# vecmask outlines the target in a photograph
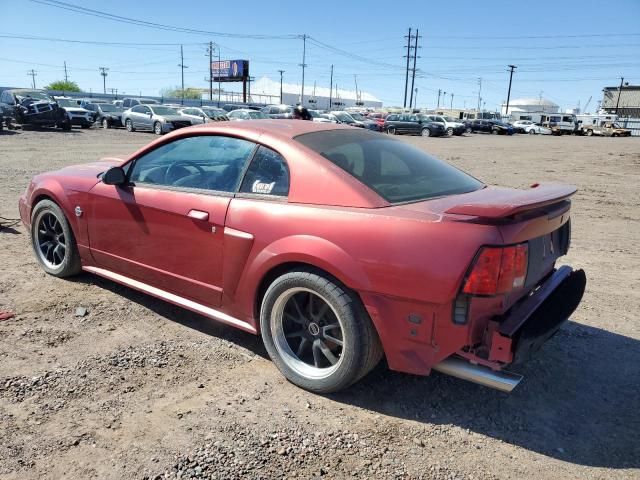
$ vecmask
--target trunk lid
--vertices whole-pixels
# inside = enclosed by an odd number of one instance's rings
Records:
[[[469,193],[444,197],[432,200],[404,205],[400,208],[408,211],[448,216],[456,220],[465,220],[458,217],[474,217],[465,219],[472,220],[482,223],[502,223],[522,217],[530,217],[538,211],[551,210],[567,201],[577,190],[575,186],[552,184],[540,185],[536,184],[526,190],[496,187],[488,187]]]

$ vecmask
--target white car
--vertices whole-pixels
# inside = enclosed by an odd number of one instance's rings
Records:
[[[532,135],[538,134],[543,135],[552,135],[552,130],[546,127],[541,126],[536,124],[532,124],[525,127],[525,132]]]
[[[178,109],[179,114],[191,120],[193,125],[205,123],[208,121],[208,117],[201,109],[193,107],[182,108]]]
[[[315,122],[320,123],[337,123],[330,119],[323,116],[323,113],[317,110],[308,110],[309,114],[312,116],[312,120]]]
[[[271,118],[263,113],[262,111],[258,111],[250,109],[237,109],[232,111],[227,114],[229,120],[242,120],[263,119],[267,119]]]
[[[461,135],[466,132],[466,128],[464,124],[460,122],[458,122],[453,118],[441,115],[426,115],[427,119],[433,122],[440,123],[445,127],[445,131],[447,136],[457,135]]]
[[[517,133],[526,133],[526,129],[530,126],[535,125],[533,121],[527,120],[520,120],[516,121],[511,124]]]

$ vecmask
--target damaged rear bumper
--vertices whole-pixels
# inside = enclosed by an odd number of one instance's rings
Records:
[[[505,366],[524,362],[555,334],[564,322],[568,320],[580,303],[586,287],[586,276],[583,270],[574,270],[564,265],[555,271],[530,295],[513,307],[497,321],[492,323],[488,358],[483,358],[468,350],[463,350],[434,366],[433,369],[460,378],[503,391],[509,392],[518,384],[522,377],[502,370]]]

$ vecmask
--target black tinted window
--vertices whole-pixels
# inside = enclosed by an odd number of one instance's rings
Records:
[[[289,193],[289,172],[284,158],[276,152],[263,146],[260,146],[247,171],[239,192],[258,194],[285,196]]]
[[[454,167],[431,156],[419,149],[401,141],[376,133],[365,131],[328,130],[300,135],[295,140],[318,153],[352,175],[391,203],[415,201],[441,196],[471,192],[484,187],[481,182]]]

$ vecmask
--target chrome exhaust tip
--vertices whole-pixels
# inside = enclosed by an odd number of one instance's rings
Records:
[[[466,360],[455,357],[449,357],[431,368],[435,370],[448,375],[502,391],[508,393],[512,391],[519,383],[523,379],[522,375],[504,371],[494,371],[487,367],[470,363]]]

